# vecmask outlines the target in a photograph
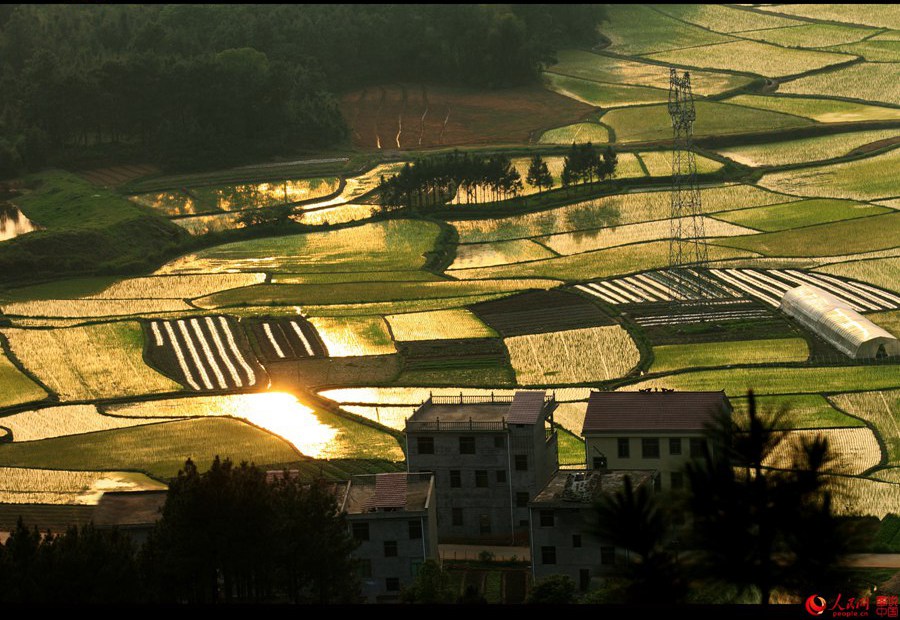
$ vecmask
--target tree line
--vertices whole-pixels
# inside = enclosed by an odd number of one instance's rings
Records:
[[[338,109],[335,93],[387,81],[423,81],[491,88],[524,84],[538,79],[541,63],[551,61],[556,47],[595,43],[595,28],[604,15],[602,7],[583,5],[216,5],[30,5],[0,5],[0,178],[74,157],[83,162],[115,152],[135,155],[173,166],[222,165],[259,157],[337,144],[346,138],[347,129]]]
[[[380,178],[379,192],[382,209],[387,212],[403,209],[438,209],[450,201],[460,204],[476,204],[505,200],[518,196],[526,183],[538,189],[538,193],[554,188],[556,181],[546,162],[540,154],[532,155],[524,181],[508,154],[481,154],[455,151],[449,154],[420,158],[405,164],[397,174]],[[573,143],[564,158],[560,181],[563,187],[595,182],[614,177],[617,165],[617,156],[611,145],[600,151],[591,142],[579,144]]]
[[[0,550],[0,602],[14,603],[77,604],[259,602],[356,602],[358,590],[355,564],[349,555],[356,544],[329,488],[325,483],[308,483],[288,474],[267,482],[267,472],[245,463],[238,466],[217,457],[208,472],[201,474],[190,459],[171,483],[161,518],[140,549],[127,535],[115,529],[98,529],[91,525],[45,536],[21,522]]]

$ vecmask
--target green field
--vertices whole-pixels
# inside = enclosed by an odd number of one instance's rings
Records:
[[[578,436],[561,427],[557,426],[557,432],[558,460],[561,465],[576,465],[585,463],[585,445],[583,440]]]
[[[658,10],[666,14],[687,22],[698,25],[713,31],[725,33],[741,33],[742,37],[746,31],[757,29],[775,29],[803,25],[801,21],[780,16],[766,14],[737,7],[731,7],[719,5],[661,5]]]
[[[609,133],[607,129],[598,123],[592,122],[583,122],[564,126],[548,130],[542,133],[539,142],[542,144],[561,144],[568,145],[574,142],[580,142],[605,143],[609,141]]]
[[[900,149],[896,148],[888,152],[868,158],[851,161],[768,174],[760,179],[759,184],[774,191],[818,197],[847,198],[861,200],[873,200],[898,196],[897,177],[896,171],[900,168]]]
[[[283,439],[239,421],[230,419],[194,419],[163,424],[157,424],[22,443],[9,443],[0,445],[0,465],[55,469],[111,470],[136,470],[164,480],[175,475],[189,456],[202,468],[208,467],[216,455],[236,461],[246,460],[260,465],[291,462],[301,458],[298,452]]]
[[[609,21],[603,25],[603,32],[611,41],[610,51],[620,54],[636,55],[675,49],[713,44],[731,41],[731,37],[721,35],[672,18],[643,5],[618,4],[609,6],[608,11]]]
[[[303,310],[310,316],[348,316],[393,314],[411,312],[424,312],[451,309],[509,296],[512,292],[494,294],[439,298],[419,300],[368,303],[319,305],[306,305]],[[295,307],[272,307],[271,310],[280,311],[287,315],[296,314]],[[249,308],[247,316],[251,316],[269,311],[269,308]],[[230,309],[229,312],[240,314],[244,309]]]
[[[668,242],[659,241],[620,246],[607,249],[538,261],[453,272],[457,277],[471,279],[510,278],[553,278],[566,281],[576,281],[585,279],[585,274],[591,274],[591,277],[602,277],[636,272],[663,267],[668,264]],[[735,249],[712,246],[708,249],[710,260],[715,260],[754,255],[750,252]]]
[[[121,322],[69,328],[40,330],[7,329],[2,331],[9,340],[11,349],[18,359],[63,400],[80,400],[181,391],[181,386],[158,373],[145,364],[142,357],[143,345],[142,331],[138,322]]]
[[[890,209],[851,201],[830,199],[813,199],[784,204],[716,213],[713,217],[735,224],[768,232],[772,232],[790,229],[889,213]]]
[[[809,352],[805,340],[796,338],[780,339],[751,340],[714,343],[666,345],[653,347],[654,361],[649,372],[664,372],[681,369],[767,363],[772,362],[803,362],[808,358]]]
[[[900,389],[890,391],[868,392],[849,394],[839,394],[829,397],[830,401],[843,410],[873,425],[887,448],[887,465],[900,466],[900,428],[898,424],[897,415],[900,410]]]
[[[900,130],[889,129],[858,132],[748,146],[719,149],[718,153],[742,164],[753,167],[768,166],[779,166],[841,157],[862,146],[882,140],[900,137]]]
[[[786,48],[774,46],[754,41],[737,41],[711,45],[701,46],[647,55],[646,58],[665,63],[674,63],[691,67],[747,72],[774,78],[799,74],[852,60],[852,56],[834,53]]]
[[[874,120],[893,120],[900,119],[900,109],[829,99],[820,99],[796,96],[774,96],[740,95],[727,99],[728,103],[804,117],[824,123],[865,121]]]
[[[435,223],[416,220],[392,220],[330,231],[257,239],[221,245],[182,257],[166,265],[157,272],[163,274],[186,273],[217,273],[239,271],[264,271],[310,273],[322,273],[348,271],[384,271],[418,269],[425,263],[424,254],[432,250],[440,229]]]
[[[638,59],[631,60],[598,54],[582,50],[564,49],[557,53],[558,62],[547,69],[547,73],[573,77],[600,83],[648,87],[662,93],[662,101],[666,101],[669,84],[668,71],[659,65],[643,62]],[[703,95],[713,95],[743,87],[750,82],[748,78],[731,74],[699,71],[691,73],[693,93]]]
[[[0,243],[0,283],[23,283],[36,278],[59,278],[88,271],[100,272],[127,267],[148,269],[162,261],[163,257],[174,253],[188,238],[187,233],[150,209],[136,205],[123,197],[108,190],[99,188],[72,174],[53,170],[29,177],[29,185],[36,187],[16,199],[16,203],[27,217],[43,229]]]
[[[812,125],[812,121],[796,116],[711,101],[699,100],[695,102],[697,118],[694,127],[694,136],[730,135],[764,131],[775,131]],[[646,105],[612,110],[602,116],[602,121],[613,128],[618,142],[638,142],[667,140],[671,139],[672,129],[667,105]]]
[[[820,48],[829,48],[828,51],[839,51],[853,53],[846,47],[853,47],[841,44],[854,43],[877,32],[875,29],[853,27],[831,24],[807,24],[776,28],[768,28],[757,30],[741,31],[740,36],[785,47]]]
[[[352,282],[339,285],[317,284],[266,284],[227,291],[193,301],[196,305],[206,308],[217,308],[246,305],[284,305],[313,304],[317,305],[368,302],[399,301],[413,301],[430,298],[458,297],[537,288],[548,288],[556,286],[558,282],[543,280],[522,281],[518,280],[497,280],[481,282],[464,282],[447,280],[435,282],[389,282],[376,286],[363,282]]]
[[[461,243],[471,243],[536,237],[572,231],[583,231],[667,219],[671,209],[671,194],[666,191],[650,191],[605,196],[592,200],[578,202],[552,209],[514,216],[482,219],[455,220],[451,222],[457,230]],[[792,197],[775,193],[748,185],[733,184],[701,189],[702,211],[710,213],[788,202]]]
[[[787,94],[834,96],[880,103],[900,105],[900,84],[896,79],[900,63],[865,63],[843,68],[830,72],[812,75],[783,84],[779,90]]]
[[[792,429],[839,428],[846,427],[861,427],[865,425],[861,420],[847,415],[834,408],[825,397],[818,394],[790,394],[788,395],[764,395],[756,398],[757,412],[764,417],[781,415],[781,428]],[[746,397],[733,397],[729,399],[736,415],[745,423],[748,405]]]
[[[868,61],[875,62],[900,62],[900,42],[896,41],[881,41],[867,40],[856,43],[836,46],[830,49],[842,52],[861,56]]]
[[[875,390],[893,388],[897,383],[896,368],[889,365],[879,366],[870,366],[782,368],[745,368],[721,370],[692,371],[643,381],[621,389],[633,390],[648,387],[662,387],[698,391],[716,391],[724,389],[729,396],[744,396],[748,388],[753,388],[758,394],[832,393],[856,390]]]
[[[718,240],[719,244],[736,248],[741,248],[768,256],[830,256],[864,252],[897,247],[900,243],[900,213],[892,212],[887,214],[816,225],[801,228],[741,237],[729,237]]]
[[[41,400],[47,397],[47,393],[24,374],[0,351],[0,407],[6,407]]]
[[[464,245],[458,245],[456,253],[456,258],[448,270],[491,266],[550,258],[555,256],[550,250],[530,240],[516,240]]]
[[[816,271],[851,278],[872,284],[876,286],[900,293],[900,257],[877,259],[839,263],[818,268]]]
[[[621,84],[602,83],[586,79],[553,73],[544,73],[544,79],[551,90],[576,100],[593,106],[606,108],[627,106],[661,102],[667,99],[667,91],[654,88]]]

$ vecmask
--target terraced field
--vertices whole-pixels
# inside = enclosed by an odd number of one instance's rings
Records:
[[[845,514],[900,514],[900,375],[897,358],[854,361],[778,310],[784,293],[802,284],[824,289],[889,332],[900,337],[900,98],[898,82],[900,18],[894,5],[866,9],[847,5],[610,5],[596,47],[561,48],[538,84],[487,92],[436,85],[375,85],[342,98],[354,151],[340,163],[306,175],[288,164],[249,170],[147,179],[133,198],[197,235],[190,254],[173,258],[151,274],[101,275],[0,290],[0,502],[23,504],[96,503],[104,489],[155,489],[190,457],[203,464],[217,454],[277,468],[286,464],[333,479],[361,472],[405,470],[402,431],[407,417],[430,395],[510,395],[523,385],[555,392],[561,459],[576,464],[585,458],[579,434],[591,390],[725,390],[739,418],[746,415],[746,390],[755,389],[761,410],[785,411],[781,424],[797,439],[825,432],[845,466],[836,507]],[[449,198],[439,209],[382,213],[378,183],[430,148],[457,146],[507,154],[524,180],[532,154],[543,155],[555,183],[550,191],[525,185],[517,198],[483,206]],[[670,269],[672,127],[667,105],[670,64],[691,73],[697,116],[694,129],[700,205],[711,264],[679,272]],[[561,186],[566,148],[586,141],[615,147],[619,161],[615,176],[591,186]],[[238,230],[246,213],[273,213],[287,203],[300,226],[277,231]]]

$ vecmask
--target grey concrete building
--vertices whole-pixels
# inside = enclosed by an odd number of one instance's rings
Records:
[[[533,577],[537,580],[553,575],[566,575],[573,579],[584,592],[593,582],[616,571],[616,567],[628,560],[626,552],[603,541],[597,534],[597,515],[594,505],[603,494],[614,493],[623,487],[625,477],[629,476],[635,489],[642,487],[654,488],[658,472],[641,470],[603,471],[559,471],[539,494],[529,503],[532,564]]]
[[[705,427],[721,412],[732,413],[733,409],[724,392],[698,392],[648,391],[633,392],[591,392],[582,431],[585,442],[587,466],[592,469],[626,470],[631,469],[658,470],[661,474],[657,482],[663,490],[680,489],[684,483],[682,469],[688,460],[702,455],[706,444]]]
[[[367,602],[396,601],[401,589],[412,582],[421,564],[428,559],[438,560],[436,510],[434,498],[434,478],[432,474],[383,473],[383,474],[353,476],[347,484],[341,508],[346,513],[353,536],[360,542],[353,554],[360,562],[362,592]]]
[[[519,391],[512,397],[475,396],[431,397],[406,421],[407,457],[409,472],[434,472],[438,517],[438,532],[441,542],[479,542],[505,544],[524,541],[528,531],[528,502],[534,498],[558,469],[557,435],[553,419],[556,400],[542,391]]]

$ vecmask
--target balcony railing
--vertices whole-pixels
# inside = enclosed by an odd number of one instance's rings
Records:
[[[439,417],[432,421],[406,421],[406,431],[414,431],[493,431],[506,430],[507,427],[506,420],[486,422],[487,421],[477,421],[470,418],[468,421],[441,421]]]
[[[441,421],[438,416],[433,420],[424,421],[407,419],[405,426],[406,432],[457,431],[503,431],[509,427],[505,416],[499,421],[480,421],[470,417],[469,420],[455,421]],[[436,396],[432,394],[414,412],[413,417],[425,408],[440,405],[466,405],[499,404],[508,405],[513,402],[514,396],[510,395],[465,395],[461,393],[457,395],[446,395]],[[555,392],[545,397],[542,411],[545,417],[556,405]]]

